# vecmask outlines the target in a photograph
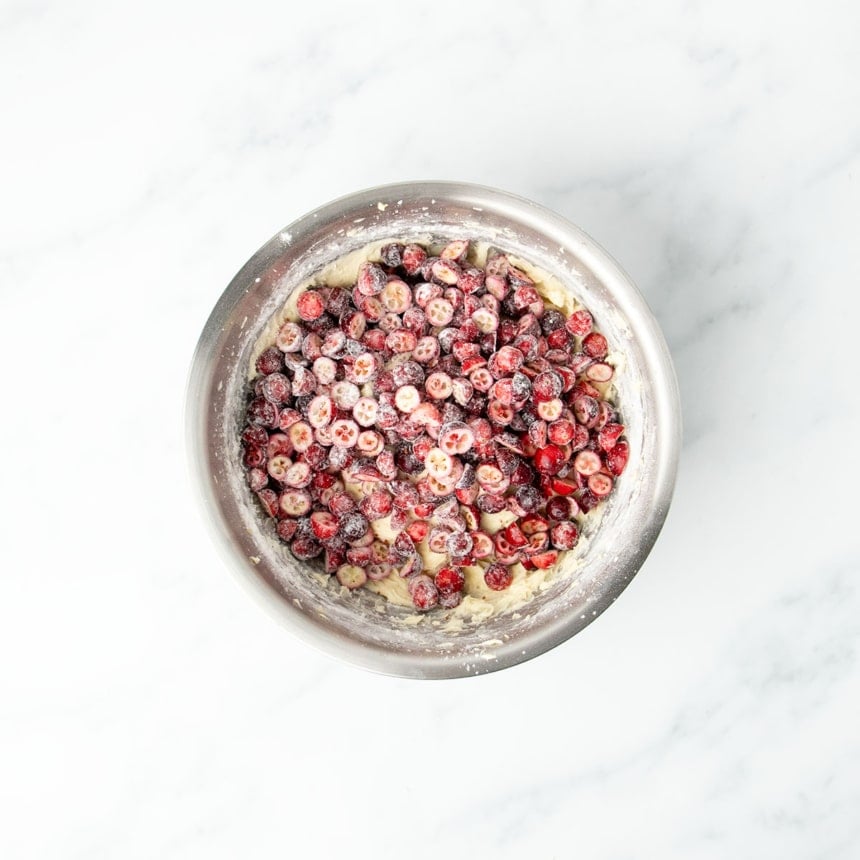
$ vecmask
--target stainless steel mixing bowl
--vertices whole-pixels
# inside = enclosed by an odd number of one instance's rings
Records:
[[[680,446],[679,391],[667,348],[657,323],[638,290],[608,254],[578,228],[539,205],[501,191],[463,183],[417,182],[378,187],[344,197],[305,215],[268,241],[239,271],[218,301],[201,335],[193,361],[188,388],[187,431],[192,470],[215,537],[231,567],[268,610],[307,642],[341,659],[382,673],[413,678],[453,678],[495,671],[530,659],[565,641],[591,622],[618,597],[644,562],[664,523],[674,486]],[[616,379],[618,398],[631,450],[630,461],[597,522],[586,524],[579,566],[574,575],[558,577],[549,588],[517,612],[499,616],[454,633],[442,629],[440,612],[428,613],[418,626],[404,622],[410,611],[395,607],[363,589],[345,596],[323,585],[275,538],[272,523],[260,515],[240,467],[238,433],[245,406],[244,388],[252,346],[271,316],[295,287],[329,262],[372,241],[386,238],[423,239],[462,238],[486,241],[555,275],[592,313],[615,352],[623,356]]]

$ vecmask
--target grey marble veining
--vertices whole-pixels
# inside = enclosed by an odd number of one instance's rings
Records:
[[[397,856],[667,858],[856,858],[860,841],[860,600],[856,527],[860,184],[860,12],[850,3],[622,3],[314,4],[295,10],[282,3],[53,3],[0,3],[0,360],[5,372],[0,610],[0,789],[3,857]],[[224,284],[264,240],[300,214],[336,196],[370,185],[413,178],[462,179],[506,188],[558,210],[596,238],[636,280],[665,329],[681,382],[686,441],[673,509],[654,553],[620,601],[580,635],[544,657],[494,676],[429,684],[381,678],[335,664],[283,633],[237,589],[207,540],[186,480],[181,417],[186,373],[198,333]]]

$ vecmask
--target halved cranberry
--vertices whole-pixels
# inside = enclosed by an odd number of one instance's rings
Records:
[[[575,498],[579,507],[583,513],[587,513],[598,505],[599,500],[589,489],[585,488],[580,490],[575,494]]]
[[[531,513],[523,517],[519,522],[519,526],[525,535],[530,536],[539,532],[545,532],[550,528],[546,518],[537,513]]]
[[[568,366],[558,366],[554,368],[554,372],[558,373],[562,378],[563,382],[562,389],[563,393],[569,392],[574,386],[576,382],[576,374],[572,368]]]
[[[392,496],[384,489],[373,490],[371,494],[363,498],[359,504],[360,512],[370,521],[374,521],[389,515],[392,509]]]
[[[554,566],[558,560],[558,552],[555,550],[547,550],[542,552],[534,554],[530,556],[531,563],[537,568],[542,569],[548,569]]]
[[[365,262],[360,265],[356,282],[356,287],[359,293],[365,296],[376,296],[382,291],[387,282],[387,276],[385,272],[379,265],[369,262]]]
[[[615,446],[619,438],[623,433],[625,429],[623,425],[615,423],[607,423],[598,433],[597,438],[599,446],[603,451],[610,452]]]
[[[440,258],[444,260],[451,260],[458,263],[463,262],[466,258],[470,245],[469,240],[454,240],[446,245],[440,253]]]
[[[273,346],[266,349],[258,356],[256,363],[256,368],[259,373],[266,375],[280,372],[283,368],[283,354],[278,348]]]
[[[276,532],[279,538],[288,543],[290,542],[296,533],[298,526],[297,520],[293,519],[280,519],[277,524],[276,528]]]
[[[532,389],[535,400],[539,402],[552,400],[559,397],[562,394],[563,382],[561,375],[557,372],[553,370],[540,373],[532,380]]]
[[[485,275],[483,271],[477,268],[468,266],[461,269],[460,276],[457,282],[457,286],[466,294],[471,294],[476,292],[484,286],[485,279]]]
[[[413,331],[419,338],[426,333],[428,326],[426,315],[421,308],[415,306],[411,306],[402,314],[402,324],[403,328]]]
[[[296,397],[312,394],[316,389],[317,382],[313,372],[304,366],[299,366],[293,369],[292,378],[292,393]]]
[[[509,477],[514,474],[521,461],[520,457],[510,449],[499,445],[496,451],[496,461],[499,468],[503,475]]]
[[[389,449],[385,449],[378,454],[376,458],[376,467],[385,478],[390,480],[396,476],[397,470],[393,452]]]
[[[309,463],[299,461],[294,463],[287,468],[281,480],[287,486],[297,488],[303,488],[308,486],[311,482],[313,475]]]
[[[247,478],[250,489],[255,492],[259,491],[267,487],[269,480],[269,476],[266,471],[258,467],[254,467],[249,469]]]
[[[611,405],[604,400],[599,401],[599,409],[597,421],[595,422],[594,429],[599,431],[603,429],[604,426],[614,420],[616,416],[614,410]]]
[[[439,400],[445,400],[452,394],[453,388],[451,377],[445,373],[437,371],[428,375],[425,382],[425,389],[428,395],[433,398]]]
[[[278,513],[278,496],[274,491],[268,488],[264,488],[257,492],[257,496],[267,514],[271,517],[276,517]]]
[[[433,580],[428,576],[424,574],[420,574],[410,579],[408,587],[409,593],[416,608],[421,611],[427,611],[437,604],[439,600],[439,592],[437,587]]]
[[[607,496],[611,492],[613,485],[612,477],[599,472],[592,475],[588,478],[588,488],[596,497],[601,498]]]
[[[388,336],[394,332],[403,329],[403,320],[400,319],[400,314],[389,313],[384,313],[377,324],[380,330],[385,332],[386,336],[385,341],[386,348],[391,352],[397,352],[398,350],[393,349],[388,341]]]
[[[288,401],[292,393],[290,381],[283,373],[277,372],[273,372],[263,379],[261,385],[261,393],[263,397],[278,406]]]
[[[426,336],[419,339],[412,351],[412,355],[415,360],[424,364],[429,364],[435,360],[439,355],[440,349],[438,339],[432,336]]]
[[[285,479],[288,471],[292,465],[292,461],[285,454],[276,454],[269,457],[266,466],[267,474],[280,483],[285,483]]]
[[[321,348],[322,344],[322,339],[319,334],[312,332],[305,336],[302,345],[302,354],[305,359],[312,362],[322,356]]]
[[[471,314],[471,321],[479,333],[486,334],[492,333],[497,331],[500,322],[498,313],[482,305]]]
[[[534,477],[534,472],[530,466],[525,462],[521,461],[513,472],[510,477],[512,485],[519,486],[531,483]]]
[[[609,382],[612,378],[614,374],[614,368],[609,364],[605,362],[595,362],[586,369],[586,377],[594,382],[603,383]]]
[[[263,466],[267,461],[267,454],[265,449],[261,447],[253,445],[247,445],[243,455],[243,463],[248,468],[257,468]]]
[[[241,441],[247,445],[258,447],[266,447],[269,439],[269,435],[263,427],[257,424],[249,424],[244,429],[241,436]]]
[[[403,262],[404,245],[398,243],[390,243],[383,246],[380,250],[380,256],[383,263],[387,266],[394,268],[401,266]]]
[[[467,487],[456,487],[454,493],[455,497],[461,504],[466,505],[474,504],[480,491],[480,487],[475,483]]]
[[[299,453],[307,450],[314,442],[314,435],[312,427],[307,423],[303,421],[297,421],[289,427],[287,434],[294,450]]]
[[[395,405],[403,413],[410,413],[416,409],[421,401],[420,395],[417,389],[414,385],[403,385],[398,388],[395,394]]]
[[[589,442],[589,434],[587,428],[578,424],[574,426],[574,433],[570,445],[572,451],[578,451],[585,447]]]
[[[503,427],[511,423],[515,413],[512,405],[506,405],[497,400],[491,399],[487,410],[487,417],[496,425]]]
[[[343,363],[345,375],[350,382],[359,385],[363,385],[373,379],[376,375],[379,369],[381,363],[378,355],[366,352],[356,356],[350,364]]]
[[[375,424],[379,408],[378,400],[368,397],[361,397],[356,402],[352,409],[352,415],[359,426],[364,427],[370,427]]]
[[[599,390],[592,384],[586,380],[580,379],[571,391],[570,400],[573,401],[580,397],[585,396],[591,397],[599,400],[600,396]]]
[[[549,532],[536,532],[529,536],[529,544],[523,551],[530,556],[538,552],[542,552],[548,548],[550,544]]]
[[[547,350],[544,356],[545,360],[553,366],[557,366],[566,365],[569,361],[569,355],[565,350],[559,349],[547,349]]]
[[[313,486],[321,490],[332,488],[337,483],[337,479],[331,474],[324,472],[318,472],[314,474],[313,482]]]
[[[315,535],[320,541],[325,542],[333,538],[338,532],[338,520],[334,515],[327,511],[315,511],[310,517],[311,527]]]
[[[531,485],[525,485],[517,488],[515,495],[516,501],[525,513],[536,511],[543,501],[542,495],[538,489]]]
[[[494,383],[494,377],[486,367],[478,367],[469,373],[469,381],[475,390],[481,392],[488,392]]]
[[[608,354],[608,345],[606,339],[603,335],[596,332],[592,332],[583,339],[582,347],[584,352],[590,357],[596,359],[602,359]]]
[[[551,332],[547,336],[547,346],[552,350],[561,350],[566,352],[569,347],[571,342],[569,333],[563,328]]]
[[[584,476],[590,476],[595,474],[602,468],[602,463],[598,454],[591,450],[585,449],[577,454],[574,460],[574,467],[578,473]]]
[[[391,487],[394,494],[393,503],[395,507],[408,510],[414,507],[419,501],[419,497],[417,489],[411,483],[404,481],[398,481],[392,483]]]
[[[350,542],[355,541],[367,534],[369,527],[368,521],[360,512],[352,511],[343,515],[340,522],[341,533],[346,541]]]
[[[329,510],[333,513],[339,516],[350,512],[356,510],[356,503],[354,499],[345,492],[341,491],[332,495],[328,503]]]
[[[551,400],[542,401],[537,404],[537,412],[539,417],[548,423],[556,421],[561,415],[564,410],[564,405],[560,398],[555,398]]]
[[[523,353],[516,347],[507,345],[502,347],[489,358],[488,369],[496,379],[511,375],[521,368],[525,359]]]
[[[507,526],[503,531],[505,538],[511,546],[517,548],[525,546],[528,542],[528,540],[518,524],[515,522]]]
[[[339,419],[332,424],[332,438],[334,447],[349,448],[354,447],[358,439],[359,431],[358,426],[355,421],[347,419]]]
[[[295,518],[301,517],[311,509],[312,501],[310,493],[305,489],[294,489],[290,488],[283,491],[278,499],[278,504],[280,512],[287,516]]]
[[[362,340],[366,334],[367,316],[361,310],[348,309],[340,316],[340,326],[345,336],[353,340],[358,341]]]
[[[593,397],[585,395],[576,398],[573,403],[573,410],[577,421],[582,425],[586,427],[593,427],[597,420],[599,413],[599,405],[597,400]]]
[[[319,319],[325,311],[325,303],[320,293],[314,290],[307,290],[298,297],[296,306],[299,317],[305,321],[313,321]]]
[[[406,532],[413,542],[417,544],[427,537],[429,530],[429,524],[423,520],[414,520],[406,526]]]
[[[350,303],[350,291],[345,288],[336,287],[331,289],[325,301],[326,305],[326,311],[337,319],[348,307]]]
[[[431,300],[441,297],[443,292],[442,287],[437,284],[425,283],[420,283],[413,289],[413,294],[416,305],[421,309],[425,310],[426,316],[426,307]]]
[[[530,425],[528,431],[528,439],[536,450],[546,447],[547,441],[547,425],[545,421],[541,420],[534,420]]]
[[[308,422],[313,428],[321,428],[331,423],[334,413],[334,404],[331,398],[326,395],[318,395],[311,400],[308,406],[307,412]]]
[[[550,530],[550,540],[553,547],[559,550],[572,550],[578,541],[579,536],[579,532],[575,524],[568,520],[557,524]]]
[[[492,539],[484,532],[480,530],[476,530],[469,532],[473,542],[473,546],[471,554],[473,558],[478,559],[488,558],[494,554],[495,548]]]
[[[465,579],[461,569],[454,567],[443,567],[435,573],[435,584],[440,594],[448,594],[461,591],[464,587]]]
[[[367,580],[367,573],[365,568],[361,566],[350,564],[344,564],[337,568],[336,574],[337,578],[341,585],[351,590],[361,587]]]
[[[563,450],[556,445],[551,444],[536,451],[533,462],[536,469],[542,474],[551,476],[557,474],[565,459]]]
[[[514,339],[513,343],[513,347],[518,349],[523,355],[527,362],[534,363],[539,356],[540,350],[540,342],[536,336],[528,334],[521,334]]]
[[[505,509],[506,504],[504,496],[488,492],[481,492],[475,499],[474,503],[482,512],[490,514],[499,512]]]
[[[279,417],[280,413],[276,406],[271,402],[263,397],[257,397],[250,402],[247,411],[247,416],[250,423],[273,429],[278,426]]]
[[[294,353],[300,351],[304,334],[302,329],[297,323],[290,321],[286,321],[281,327],[278,332],[276,339],[276,346],[284,353]]]
[[[591,314],[586,310],[582,309],[572,313],[566,322],[565,327],[571,334],[582,337],[587,335],[592,331],[593,321]]]
[[[498,563],[489,566],[484,573],[484,580],[488,587],[493,590],[500,591],[507,589],[511,584],[513,580],[513,576],[509,568]]]
[[[309,560],[321,554],[324,548],[313,537],[297,534],[292,541],[290,545],[290,550],[295,557],[300,560]]]
[[[568,444],[573,440],[575,432],[573,423],[564,418],[560,418],[550,423],[547,428],[547,439],[554,444],[559,446]]]
[[[405,246],[401,252],[401,256],[402,264],[408,275],[412,276],[416,275],[423,265],[427,258],[427,252],[419,245],[411,243]]]
[[[351,546],[346,551],[346,558],[349,563],[354,565],[363,567],[373,563],[374,559],[374,553],[372,543],[359,546]]]
[[[413,297],[412,292],[407,284],[401,280],[395,278],[388,281],[379,296],[380,301],[385,309],[389,312],[396,314],[403,314],[412,304]]]
[[[433,326],[442,327],[447,326],[452,320],[454,313],[454,309],[451,303],[447,299],[440,297],[436,297],[428,301],[425,308],[425,312],[429,323]]]
[[[328,468],[337,471],[341,471],[349,467],[353,461],[353,457],[348,449],[332,446],[329,450]]]
[[[620,475],[624,470],[629,458],[629,444],[625,441],[621,439],[606,455],[606,462],[608,470],[615,476]]]
[[[552,519],[559,521],[568,520],[572,513],[572,505],[570,500],[566,496],[558,495],[547,500],[546,505],[546,515]]]

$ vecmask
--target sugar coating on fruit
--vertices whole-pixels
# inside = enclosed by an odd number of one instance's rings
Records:
[[[388,290],[362,271],[363,264],[380,262],[382,247],[403,239],[393,239],[370,244],[338,259],[295,289],[281,311],[274,315],[258,339],[251,356],[249,381],[257,377],[257,360],[274,341],[285,322],[311,326],[319,319],[317,298],[301,300],[301,296],[314,287],[351,288],[362,277],[358,290],[368,296],[367,316],[372,317],[377,310],[372,303],[381,298],[377,318],[367,321],[367,328],[399,325],[383,305],[398,309],[409,305],[409,312],[401,318],[411,320],[410,325],[421,325],[421,310],[402,295],[399,284]],[[461,568],[465,582],[459,606],[445,611],[445,629],[455,631],[498,614],[518,610],[548,588],[558,577],[573,575],[589,542],[581,536],[574,552],[559,551],[557,560],[547,566],[528,569],[518,562],[509,565],[512,580],[510,586],[497,590],[486,585],[484,573],[495,558],[481,559],[481,563],[463,564]],[[462,391],[462,377],[449,392],[447,367],[436,363],[447,355],[437,356],[425,346],[417,356],[397,351],[419,341],[424,332],[419,331],[417,339],[408,330],[395,328],[384,337],[390,356],[373,374],[396,371],[397,367],[418,359],[422,376],[401,393],[396,385],[391,391],[390,404],[386,405],[372,379],[357,379],[359,398],[379,396],[379,416],[392,408],[407,419],[414,415],[426,421],[427,413],[425,403],[435,403],[440,406],[446,401],[461,405],[469,400],[468,391],[461,399],[456,395]],[[320,581],[349,583],[346,588],[362,587],[378,594],[394,605],[421,609],[417,616],[407,616],[405,623],[418,623],[427,610],[441,612],[433,599],[427,599],[426,589],[418,589],[420,600],[415,599],[414,577],[431,575],[452,562],[448,552],[435,552],[429,548],[427,535],[413,547],[419,560],[414,565],[407,559],[404,563],[410,576],[401,576],[396,569],[389,575],[379,576],[379,565],[370,564],[371,575],[358,585],[361,576],[348,568],[350,563],[345,557],[339,577],[320,576]],[[573,295],[553,276],[512,255],[507,255],[509,263],[534,281],[534,288],[544,306],[557,311],[566,319],[579,308]],[[444,297],[444,290],[450,288],[457,263],[448,260],[445,266],[430,269],[426,277],[432,281],[434,272],[439,275],[428,295],[432,296],[426,303],[426,327],[432,337],[451,322],[452,312],[456,313],[457,306]],[[392,544],[402,532],[404,517],[395,500],[394,511],[383,516],[368,517],[372,538],[385,545]],[[387,486],[387,476],[371,474],[374,467],[370,465],[365,471],[370,479],[365,481],[359,477],[344,483],[344,491],[360,505],[375,490]],[[526,512],[507,509],[495,513],[478,512],[481,531],[491,536],[498,534]],[[499,324],[498,304],[488,299],[474,315],[476,338],[493,336]],[[592,338],[590,360],[605,363],[617,373],[621,368],[620,356],[610,351],[608,355],[600,338]],[[522,343],[515,343],[498,358],[506,365],[510,360],[512,370],[518,370],[533,345],[527,339]],[[603,367],[586,379],[599,389],[601,396],[611,400],[614,387]],[[488,243],[471,245],[468,253],[469,264],[482,268],[487,265]],[[431,475],[431,489],[435,481],[441,493],[449,492],[447,465],[440,460],[439,472]],[[508,476],[493,474],[497,487],[488,484],[485,490],[511,496]],[[338,438],[348,452],[354,420],[348,425],[338,424]],[[351,550],[351,560],[363,561],[370,557],[359,547]],[[547,425],[557,418],[558,405],[554,403],[543,411],[547,411]],[[490,415],[492,420],[502,423],[506,420],[505,412],[497,410]],[[619,450],[612,463],[626,462],[626,452]],[[607,481],[600,480],[594,484],[601,493],[607,488]],[[314,551],[314,546],[301,543],[302,555]],[[593,521],[603,513],[599,505],[589,516]],[[556,474],[557,465],[553,462],[546,468],[549,476]],[[487,366],[477,361],[473,373]],[[443,374],[430,380],[430,390],[425,383],[435,373]],[[534,297],[525,289],[523,301]],[[555,452],[549,451],[544,459],[552,460]],[[554,439],[548,439],[543,444],[554,447]],[[562,332],[553,341],[564,342]],[[440,398],[433,398],[431,390],[438,392]],[[428,253],[438,252],[439,248],[431,248]],[[495,380],[491,373],[489,389]],[[339,398],[332,392],[336,406]],[[392,519],[399,519],[393,528]],[[291,328],[286,339],[293,336]]]

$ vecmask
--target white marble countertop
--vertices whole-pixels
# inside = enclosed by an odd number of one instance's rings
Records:
[[[0,347],[5,379],[0,608],[0,856],[6,858],[459,857],[526,858],[855,858],[860,850],[860,595],[856,509],[858,405],[856,377],[860,202],[860,14],[851,3],[616,3],[314,3],[295,13],[287,3],[119,3],[0,2]],[[205,534],[185,477],[182,413],[186,374],[198,333],[223,287],[254,250],[282,226],[322,202],[365,186],[416,178],[463,179],[508,189],[555,209],[596,237],[635,278],[665,330],[683,389],[685,444],[673,510],[652,556],[618,603],[575,639],[531,662],[498,674],[456,682],[411,682],[375,676],[322,657],[274,624],[239,590]]]

